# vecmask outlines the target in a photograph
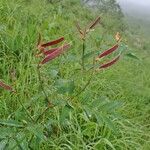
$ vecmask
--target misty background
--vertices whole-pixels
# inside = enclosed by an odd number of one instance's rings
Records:
[[[136,28],[136,27],[142,31],[145,35],[149,36],[150,28],[150,0],[117,0],[117,1],[119,4],[124,14],[126,19],[131,26]]]
[[[136,0],[117,0],[119,3],[123,11],[126,15],[140,19],[147,21],[150,21],[150,0],[138,0],[140,1]]]
[[[97,0],[83,0],[85,1],[89,3],[89,4],[93,6],[94,4],[97,8],[97,2],[100,6],[102,4],[100,3],[105,3],[107,5],[106,10],[111,12],[111,9],[115,8],[116,10],[112,10],[117,12],[118,7],[119,8],[121,8],[120,14],[120,16],[122,12],[124,16],[124,19],[128,24],[130,28],[134,29],[135,33],[138,29],[138,34],[140,31],[142,35],[143,33],[143,36],[149,38],[150,28],[150,0],[101,0],[103,1]],[[116,6],[111,7],[112,4],[115,4],[116,2]],[[99,9],[101,10],[105,7],[103,6]],[[119,7],[117,5],[118,3]]]

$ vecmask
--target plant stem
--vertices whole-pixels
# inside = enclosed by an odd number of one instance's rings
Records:
[[[34,122],[34,120],[30,114],[21,101],[22,100],[18,100],[22,107],[25,111],[28,117]]]
[[[38,117],[35,122],[37,123],[40,118],[45,114],[48,109],[54,107],[54,105],[50,102],[49,101],[48,96],[44,88],[43,83],[41,76],[40,68],[38,66],[37,68],[38,76],[40,84],[41,89],[45,97],[46,102],[48,105],[45,109]]]
[[[39,81],[41,90],[42,90],[43,94],[45,96],[45,100],[48,104],[48,96],[44,88],[43,83],[41,76],[41,74],[39,66],[37,67],[38,77]]]
[[[77,97],[81,94],[81,93],[85,91],[89,84],[90,84],[93,77],[93,73],[92,73],[89,79],[82,89],[74,96]]]
[[[31,143],[34,137],[34,134],[32,134],[30,140],[29,138],[28,144],[30,149],[33,150],[32,146],[31,148]]]
[[[84,60],[85,48],[85,39],[83,39],[82,46],[82,70],[84,70],[85,69],[84,64]]]
[[[50,107],[46,107],[42,113],[40,114],[36,120],[36,124],[40,118],[44,115],[49,108]]]
[[[89,86],[94,75],[94,71],[93,69],[90,77],[88,81],[87,82],[79,92],[78,90],[78,93],[74,96],[72,98],[68,98],[67,101],[69,100],[73,100],[84,92],[88,86]]]

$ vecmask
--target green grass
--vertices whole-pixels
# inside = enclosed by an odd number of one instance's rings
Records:
[[[79,149],[102,150],[112,149],[121,150],[149,150],[150,140],[149,116],[150,112],[150,72],[149,68],[150,62],[148,58],[148,51],[138,47],[134,38],[123,32],[124,40],[128,46],[127,51],[130,49],[141,59],[137,60],[122,56],[120,61],[112,67],[103,71],[99,71],[93,76],[90,84],[83,93],[73,99],[71,99],[87,82],[90,78],[90,74],[85,74],[79,70],[80,66],[80,60],[82,52],[82,45],[79,36],[73,22],[78,21],[83,26],[101,14],[98,12],[93,12],[84,6],[78,0],[64,0],[60,2],[51,3],[47,1],[31,0],[26,1],[20,0],[0,0],[0,15],[1,20],[0,27],[0,78],[7,83],[13,85],[18,93],[14,94],[0,88],[0,149],[44,149],[42,150],[51,149],[57,150],[66,149],[81,150]],[[46,109],[47,105],[39,83],[37,71],[37,64],[41,59],[34,57],[37,52],[36,47],[39,32],[41,33],[44,40],[47,41],[55,39],[63,35],[67,41],[72,43],[71,49],[63,55],[42,67],[41,73],[45,88],[49,98],[56,106],[47,110],[45,114],[40,114]],[[100,46],[102,50],[110,46],[114,43],[113,36],[115,33],[109,27],[110,20],[103,13],[103,19],[105,26],[99,26],[89,36],[87,40],[86,52],[96,49]],[[33,121],[27,113],[35,120],[41,115],[41,117],[38,121]],[[89,59],[86,63],[89,63],[93,60]],[[15,77],[11,75],[15,71]],[[147,43],[146,47],[150,48]],[[103,38],[102,33],[105,33]],[[23,108],[25,107],[28,112]]]

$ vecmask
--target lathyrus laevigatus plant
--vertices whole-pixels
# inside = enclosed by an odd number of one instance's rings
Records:
[[[46,104],[42,106],[42,110],[39,111],[35,110],[30,110],[32,106],[30,105],[27,106],[22,103],[20,103],[23,109],[16,110],[22,113],[28,117],[22,120],[18,119],[16,122],[14,115],[14,119],[6,120],[0,120],[0,124],[3,128],[7,127],[9,128],[13,128],[12,132],[5,137],[4,138],[5,140],[9,139],[13,139],[16,143],[11,147],[15,148],[18,147],[22,147],[21,143],[26,142],[28,148],[35,148],[39,146],[41,142],[47,141],[49,137],[53,134],[59,135],[65,124],[66,128],[69,124],[64,121],[69,118],[71,112],[75,111],[78,109],[80,113],[86,114],[89,120],[91,119],[93,122],[93,118],[87,111],[82,105],[80,102],[80,95],[84,93],[92,81],[92,80],[96,75],[97,71],[110,67],[118,61],[121,55],[121,52],[114,58],[102,64],[103,59],[114,52],[119,48],[119,44],[121,40],[121,36],[118,32],[115,36],[116,43],[111,47],[97,54],[91,55],[93,58],[92,66],[87,69],[86,64],[84,58],[90,54],[86,54],[86,40],[87,36],[94,28],[100,24],[100,17],[98,17],[93,21],[89,25],[82,29],[78,23],[75,24],[80,35],[80,38],[82,42],[81,67],[81,74],[80,76],[84,77],[84,74],[89,77],[86,82],[85,81],[83,86],[81,83],[80,88],[74,89],[77,87],[73,87],[73,91],[72,95],[65,95],[61,101],[61,105],[57,104],[49,94],[47,89],[44,85],[45,80],[42,79],[45,77],[42,77],[41,70],[53,60],[67,52],[67,50],[71,51],[71,43],[66,42],[64,37],[63,37],[44,43],[39,33],[39,38],[36,47],[38,51],[35,55],[38,61],[37,64],[37,71],[40,89],[39,94],[42,90]],[[1,81],[0,82],[0,87],[1,87],[14,93],[15,95],[15,90],[10,86]],[[21,135],[21,139],[18,143],[18,135]],[[105,117],[104,124],[109,121]],[[56,111],[58,111],[58,116],[54,116]],[[56,92],[56,99],[58,98],[57,95],[60,95]],[[71,88],[67,85],[66,89]],[[61,46],[57,46],[55,45],[61,44]],[[50,119],[53,120],[50,124]],[[92,115],[96,115],[94,112]],[[13,132],[15,128],[15,134]],[[91,108],[91,112],[93,111]],[[16,92],[19,93],[19,91]],[[80,83],[75,83],[78,84]]]

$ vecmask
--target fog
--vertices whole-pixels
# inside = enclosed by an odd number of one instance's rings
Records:
[[[150,7],[150,0],[118,0],[119,2],[123,4],[123,3],[126,4],[131,4],[137,6],[146,7]]]
[[[150,0],[117,0],[119,3],[123,11],[126,15],[129,15],[140,19],[144,19],[150,21]]]

